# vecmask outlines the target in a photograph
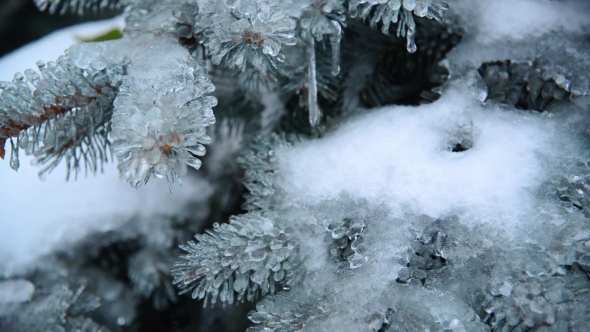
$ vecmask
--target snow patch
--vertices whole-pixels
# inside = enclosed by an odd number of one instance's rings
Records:
[[[470,24],[477,23],[477,30],[475,37],[479,42],[486,43],[507,39],[518,40],[533,36],[538,36],[553,31],[562,30],[570,32],[583,32],[589,25],[590,6],[583,1],[516,0],[475,1],[470,0],[461,0],[456,3],[450,2],[451,10],[455,10]]]
[[[0,281],[0,304],[5,303],[20,303],[25,302],[31,300],[35,291],[35,287],[30,281],[23,279],[15,279],[9,280]]]
[[[206,181],[188,176],[184,179],[182,187],[176,186],[171,194],[165,181],[152,181],[140,189],[135,189],[120,180],[116,164],[106,164],[103,173],[87,177],[81,176],[76,181],[65,182],[65,166],[59,167],[42,182],[37,176],[38,168],[30,165],[31,157],[21,157],[21,166],[16,173],[6,165],[0,172],[0,180],[11,194],[4,195],[0,202],[0,274],[14,274],[32,263],[39,257],[49,253],[56,249],[76,242],[89,233],[97,231],[104,232],[115,229],[134,217],[152,218],[158,215],[173,215],[191,202],[205,200],[213,191]]]
[[[287,191],[286,202],[308,204],[326,199],[335,199],[343,193],[355,198],[362,198],[376,204],[385,204],[396,213],[423,213],[434,217],[465,210],[480,221],[515,223],[533,207],[533,200],[530,194],[546,175],[541,158],[547,142],[553,139],[555,129],[551,121],[538,115],[487,109],[477,104],[469,102],[459,94],[450,91],[436,103],[418,107],[387,107],[349,122],[325,138],[278,151],[279,167],[282,178],[280,186]],[[456,132],[465,130],[466,123],[472,124],[473,147],[464,152],[452,152],[447,142],[456,138]]]

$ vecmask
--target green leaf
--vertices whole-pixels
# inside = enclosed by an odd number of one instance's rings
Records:
[[[93,38],[86,38],[76,37],[82,42],[99,42],[118,39],[122,38],[122,31],[117,28],[115,28],[103,34]]]

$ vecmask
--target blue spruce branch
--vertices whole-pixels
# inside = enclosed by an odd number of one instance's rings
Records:
[[[391,23],[397,23],[397,36],[407,37],[407,50],[412,53],[416,51],[417,47],[414,40],[416,25],[414,19],[414,15],[418,17],[424,17],[441,22],[449,7],[445,1],[439,0],[350,0],[349,3],[349,15],[352,17],[358,17],[364,20],[369,18],[371,27],[376,27],[378,23],[382,23],[381,31],[385,34],[389,34],[389,28]]]
[[[288,288],[297,280],[297,259],[298,247],[290,238],[290,229],[282,230],[273,225],[270,219],[259,213],[251,213],[243,215],[231,217],[229,224],[215,225],[213,229],[201,235],[195,235],[196,242],[190,241],[180,248],[188,253],[180,258],[183,259],[176,263],[172,273],[174,277],[173,283],[181,289],[181,293],[191,292],[194,299],[204,299],[204,307],[210,298],[212,304],[216,303],[218,296],[221,302],[230,304],[236,302],[255,301],[260,295],[273,294],[282,289]]]
[[[108,160],[108,135],[112,110],[112,104],[119,88],[118,76],[123,72],[121,66],[111,66],[102,69],[84,68],[77,67],[67,56],[62,56],[56,62],[38,63],[40,73],[29,69],[23,74],[17,73],[12,82],[0,82],[1,93],[0,98],[0,157],[4,157],[6,140],[10,141],[12,148],[10,160],[10,166],[17,171],[20,164],[18,156],[20,149],[36,157],[36,162],[45,166],[41,173],[49,171],[56,167],[59,162],[65,159],[69,175],[71,170],[77,171],[83,167],[93,173],[102,168],[102,163]]]
[[[215,90],[201,61],[210,59],[211,63],[229,69],[237,69],[244,86],[254,78],[282,83],[287,91],[300,91],[306,101],[311,127],[318,126],[322,116],[317,93],[334,100],[336,94],[332,80],[324,76],[328,64],[316,54],[316,48],[327,42],[331,49],[330,75],[335,76],[340,72],[340,46],[347,17],[371,18],[371,26],[382,21],[385,33],[390,23],[398,22],[398,34],[408,37],[408,49],[412,51],[414,28],[413,15],[441,20],[448,7],[443,0],[391,0],[387,3],[379,1],[306,0],[293,3],[264,0],[217,0],[193,2],[158,1],[74,0],[36,0],[37,7],[52,13],[83,12],[126,5],[127,25],[124,39],[102,43],[98,46],[80,45],[73,47],[76,59],[64,56],[56,63],[41,66],[41,76],[31,71],[16,75],[14,81],[0,84],[0,157],[4,157],[6,140],[12,145],[11,166],[17,170],[19,148],[35,156],[38,163],[45,165],[44,172],[54,169],[62,159],[67,161],[68,174],[82,170],[92,173],[100,169],[111,151],[117,156],[121,178],[136,188],[154,177],[166,177],[170,183],[179,182],[186,165],[199,169],[206,145],[211,141],[205,130],[216,121],[212,109],[218,101],[209,94]],[[197,55],[197,44],[202,44],[206,53],[205,59]],[[92,61],[96,66],[83,65]]]

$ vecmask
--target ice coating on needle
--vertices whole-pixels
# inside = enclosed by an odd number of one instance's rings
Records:
[[[113,151],[117,156],[122,179],[134,186],[138,186],[148,181],[151,176],[168,178],[170,182],[178,181],[186,165],[199,169],[201,164],[197,156],[203,156],[205,152],[204,145],[211,141],[204,128],[216,122],[211,108],[217,104],[215,97],[205,95],[215,89],[203,70],[191,56],[187,50],[169,38],[148,35],[137,39],[132,52],[128,55],[130,62],[118,96],[114,103],[113,124]],[[158,58],[163,59],[155,64],[153,60]]]

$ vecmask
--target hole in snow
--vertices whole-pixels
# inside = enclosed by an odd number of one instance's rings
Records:
[[[466,151],[472,148],[474,143],[473,125],[472,121],[468,119],[464,120],[464,121],[458,125],[458,126],[447,139],[447,150],[453,152],[457,152],[457,153]]]
[[[469,150],[469,148],[465,147],[460,143],[457,143],[452,149],[451,151],[454,152],[463,152]]]

